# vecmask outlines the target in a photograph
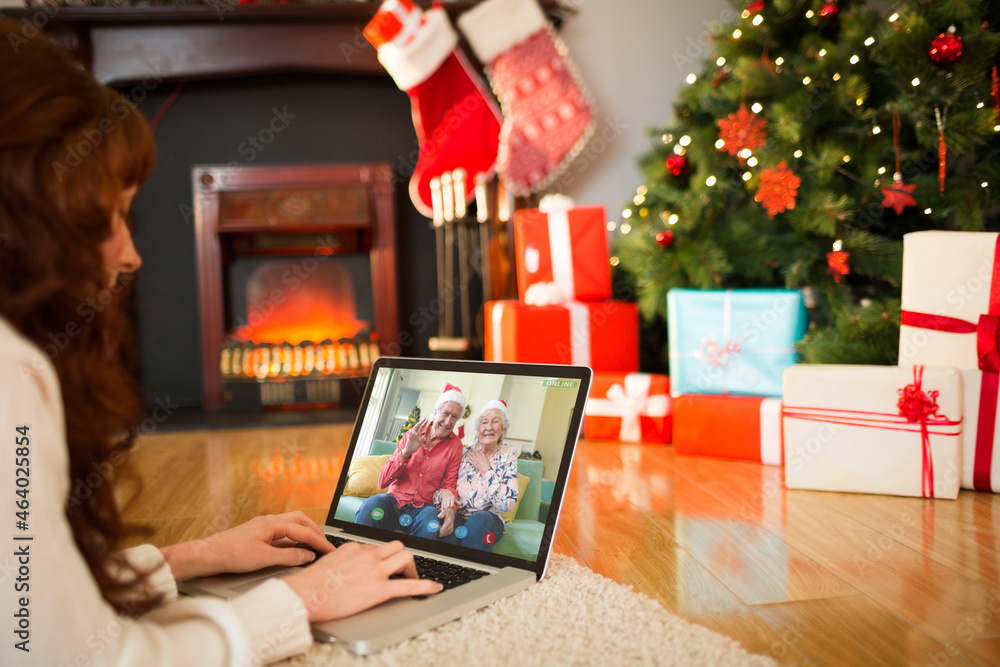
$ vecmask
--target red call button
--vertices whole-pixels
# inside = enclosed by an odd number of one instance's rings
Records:
[[[496,540],[495,534],[488,532],[484,534],[482,539],[485,544],[489,545],[493,544]]]

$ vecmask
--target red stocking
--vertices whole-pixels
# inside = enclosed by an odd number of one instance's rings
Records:
[[[417,210],[427,217],[432,217],[430,179],[460,168],[467,170],[467,183],[472,183],[477,174],[483,173],[491,178],[496,160],[501,120],[500,111],[488,90],[457,47],[457,35],[443,10],[436,7],[425,12],[408,0],[386,0],[363,33],[378,50],[378,58],[400,89],[406,91],[411,100],[412,115],[420,151],[409,185],[410,196]],[[466,203],[471,203],[475,191],[469,187]]]
[[[555,180],[581,150],[593,132],[595,121],[592,105],[575,68],[565,55],[565,45],[554,31],[535,0],[485,0],[459,18],[458,23],[476,54],[485,65],[493,87],[500,101],[504,116],[498,153],[497,170],[516,194],[524,195],[544,189]]]

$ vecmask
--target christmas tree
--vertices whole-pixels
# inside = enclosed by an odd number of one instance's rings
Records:
[[[417,404],[410,412],[406,421],[401,428],[400,432],[397,436],[394,441],[398,443],[413,426],[420,420],[421,412],[420,408]]]
[[[690,64],[692,71],[678,97],[671,125],[654,130],[654,148],[639,161],[646,179],[625,211],[615,245],[618,268],[634,287],[648,331],[665,315],[666,293],[672,287],[721,288],[783,286],[805,289],[813,327],[799,347],[807,363],[895,364],[897,356],[903,233],[924,229],[993,230],[1000,228],[996,193],[1000,187],[1000,86],[996,67],[1000,35],[1000,4],[983,0],[904,0],[883,14],[848,0],[756,0],[734,4],[736,21],[713,33],[711,58]]]

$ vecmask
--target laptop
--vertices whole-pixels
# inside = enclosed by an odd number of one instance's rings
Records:
[[[440,593],[426,597],[394,599],[347,618],[313,625],[313,635],[320,642],[339,642],[358,656],[374,653],[529,587],[545,576],[593,372],[585,366],[503,363],[459,360],[380,357],[369,376],[342,469],[323,530],[334,546],[347,539],[372,545],[399,539],[415,557],[419,574],[452,567],[462,573]],[[518,449],[519,500],[515,514],[502,535],[484,535],[493,550],[482,550],[409,535],[404,526],[366,526],[356,523],[357,512],[371,489],[358,484],[367,469],[368,478],[395,449],[404,429],[415,420],[418,407],[420,416],[430,419],[436,401],[448,383],[460,387],[468,402],[468,410],[452,431],[463,436],[463,447],[473,444],[476,420],[483,405],[496,398],[506,401],[510,423],[503,442]],[[267,579],[292,572],[296,569],[277,567],[249,574],[214,576],[180,583],[181,593],[234,598]]]

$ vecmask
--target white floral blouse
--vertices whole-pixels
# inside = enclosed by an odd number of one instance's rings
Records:
[[[468,454],[472,449],[481,447],[478,443],[465,449],[462,456],[456,488],[458,493],[458,512],[467,517],[476,511],[488,510],[502,519],[502,513],[511,509],[516,503],[519,491],[518,484],[518,451],[510,445],[502,444],[490,459],[490,471],[482,475],[468,460]]]

